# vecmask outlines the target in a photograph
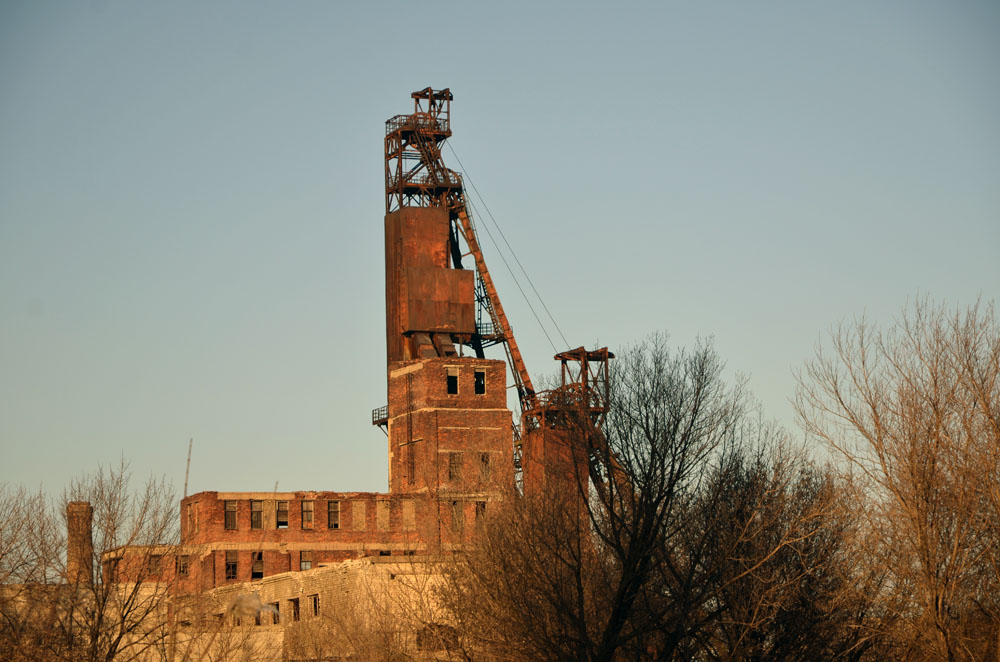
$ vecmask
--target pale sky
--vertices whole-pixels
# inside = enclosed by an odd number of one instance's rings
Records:
[[[1000,2],[851,1],[594,3],[124,2],[0,2],[0,472],[0,479],[58,493],[71,478],[127,456],[137,476],[166,474],[181,492],[188,439],[194,439],[189,492],[209,490],[387,490],[386,440],[370,423],[370,410],[384,403],[383,121],[411,110],[414,89],[450,87],[455,95],[451,144],[571,344],[624,347],[655,331],[667,331],[680,346],[711,335],[731,374],[743,373],[767,412],[798,433],[791,407],[795,372],[833,323],[862,313],[887,322],[916,294],[957,305],[1000,297]],[[483,248],[531,373],[539,378],[557,368],[549,345],[487,236]]]

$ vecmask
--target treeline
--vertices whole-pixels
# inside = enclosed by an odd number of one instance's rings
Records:
[[[991,306],[954,311],[923,301],[911,307],[895,325],[882,331],[864,320],[836,329],[831,344],[801,371],[795,405],[811,442],[821,442],[833,460],[817,461],[784,431],[763,418],[741,385],[724,384],[721,361],[709,345],[674,352],[659,335],[624,353],[615,362],[607,415],[599,434],[587,415],[565,419],[566,438],[591,451],[586,492],[558,489],[512,501],[477,532],[475,549],[445,571],[450,575],[442,594],[463,657],[492,660],[999,660],[1000,651],[1000,333]]]

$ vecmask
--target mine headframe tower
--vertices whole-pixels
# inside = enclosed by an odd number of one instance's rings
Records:
[[[599,429],[605,411],[608,379],[608,360],[614,356],[605,348],[587,351],[582,347],[555,355],[562,365],[562,385],[550,392],[536,392],[483,256],[474,222],[467,205],[462,176],[444,165],[442,147],[451,134],[450,113],[453,96],[449,89],[435,90],[429,87],[412,93],[413,113],[393,117],[386,121],[385,152],[385,200],[387,216],[413,208],[435,208],[447,210],[447,257],[441,256],[453,269],[464,270],[463,259],[472,256],[475,270],[475,323],[464,327],[462,322],[440,326],[443,333],[415,334],[406,350],[390,350],[390,361],[401,356],[453,356],[455,343],[469,346],[479,358],[484,358],[483,347],[499,344],[503,345],[517,392],[521,411],[521,428],[514,427],[516,468],[521,469],[522,438],[534,430],[559,427],[570,409],[583,414]],[[446,283],[439,287],[455,292],[455,283]],[[373,414],[373,422],[382,423],[383,413]],[[455,330],[466,327],[469,332]]]
[[[414,112],[408,115],[398,115],[386,121],[385,159],[386,214],[408,207],[437,207],[447,209],[450,223],[448,250],[453,268],[464,269],[462,258],[472,255],[477,276],[475,288],[477,308],[475,332],[468,337],[456,340],[471,347],[478,357],[483,357],[483,347],[498,344],[503,344],[523,412],[537,407],[535,391],[493,282],[484,260],[471,215],[467,208],[461,175],[445,166],[441,152],[442,145],[452,134],[450,124],[450,106],[453,96],[449,89],[435,90],[429,87],[412,93]],[[458,237],[464,240],[469,252],[463,254]]]

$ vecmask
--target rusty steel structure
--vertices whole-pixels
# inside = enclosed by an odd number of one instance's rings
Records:
[[[483,356],[483,346],[503,344],[514,379],[522,412],[536,408],[538,403],[534,387],[494,284],[484,260],[472,218],[466,204],[462,176],[444,165],[441,150],[444,143],[451,135],[450,109],[453,96],[449,89],[436,90],[429,87],[412,93],[415,108],[411,114],[395,116],[386,121],[385,156],[386,215],[410,207],[442,208],[447,210],[449,222],[448,251],[453,269],[464,269],[462,258],[472,255],[477,276],[476,283],[477,323],[472,334],[454,341],[469,345],[479,358]],[[469,251],[463,254],[459,241],[460,235]]]
[[[387,119],[385,138],[385,200],[386,222],[387,339],[389,361],[461,356],[463,345],[483,359],[485,346],[503,345],[521,410],[521,426],[513,425],[515,468],[522,469],[522,439],[536,429],[554,425],[569,405],[587,412],[586,417],[599,428],[606,410],[610,352],[605,348],[587,351],[583,347],[556,354],[562,370],[561,385],[552,391],[536,392],[493,280],[484,259],[473,219],[467,204],[462,174],[446,167],[441,150],[451,134],[451,90],[427,88],[411,93],[414,111]],[[381,407],[371,414],[375,425],[386,426],[390,412]],[[466,269],[462,259],[472,256],[473,270]]]

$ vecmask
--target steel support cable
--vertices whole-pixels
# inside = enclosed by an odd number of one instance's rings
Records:
[[[452,147],[451,143],[446,143],[459,166],[462,170],[464,178],[468,181],[470,185],[482,204],[489,218],[496,227],[500,235],[524,276],[529,283],[532,290],[548,316],[564,343],[566,347],[570,346],[554,317],[551,313],[537,289],[502,231],[475,185],[471,177]]]
[[[555,353],[559,352],[534,308],[511,268],[489,228],[485,223],[484,228],[498,252],[500,257],[529,308],[544,334],[550,345]],[[466,207],[475,211],[475,207],[471,204],[469,200],[465,200]],[[475,233],[474,225],[473,229]]]

